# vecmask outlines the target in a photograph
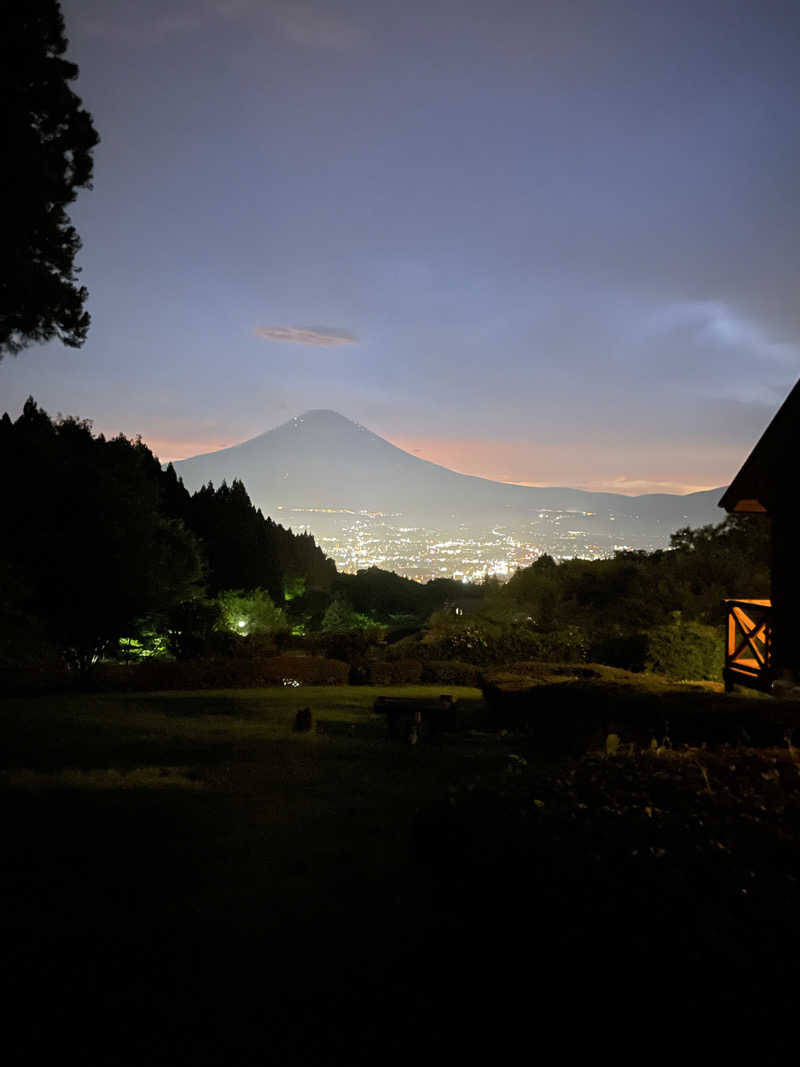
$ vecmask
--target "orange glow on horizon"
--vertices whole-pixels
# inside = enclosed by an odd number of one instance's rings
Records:
[[[614,442],[542,443],[527,441],[501,441],[477,437],[453,437],[426,435],[389,435],[376,430],[383,437],[410,454],[464,474],[512,484],[543,487],[558,486],[629,495],[652,493],[684,494],[727,485],[742,462],[741,451],[733,446],[666,442],[636,448]],[[143,434],[142,439],[163,464],[220,450],[242,442],[218,437],[214,432],[171,436],[166,427],[151,434]]]
[[[142,440],[158,458],[161,463],[167,463],[207,453],[218,451],[239,443],[238,441],[211,439],[171,439],[167,437],[146,436],[142,434]]]
[[[466,474],[512,484],[541,487],[566,487],[630,495],[653,493],[681,494],[712,489],[726,485],[741,464],[741,451],[731,446],[666,443],[637,448],[612,442],[542,443],[527,441],[500,441],[482,438],[393,435],[390,439],[395,445],[416,456]]]

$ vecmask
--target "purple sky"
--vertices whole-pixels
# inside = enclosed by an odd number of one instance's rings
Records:
[[[632,489],[705,487],[727,483],[800,372],[800,62],[800,6],[790,2],[616,2],[612,0],[302,3],[249,0],[62,0],[72,58],[82,68],[77,87],[100,132],[94,191],[82,193],[73,211],[94,324],[83,350],[38,346],[0,363],[1,408],[16,413],[31,392],[47,410],[90,417],[98,430],[142,435],[165,460],[236,443],[313,407],[333,408],[417,453],[463,470],[509,480]]]

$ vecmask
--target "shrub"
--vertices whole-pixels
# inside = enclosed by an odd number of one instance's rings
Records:
[[[173,607],[167,615],[166,620],[168,651],[178,659],[193,659],[215,654],[220,642],[224,642],[232,647],[233,635],[219,632],[217,628],[221,620],[221,610],[218,602],[201,598],[196,598]]]
[[[451,659],[483,666],[524,659],[555,663],[586,661],[589,644],[582,629],[576,626],[568,626],[553,630],[536,631],[527,627],[486,628],[477,621],[471,621],[461,629],[445,633],[430,632],[420,644],[420,651],[423,658],[441,661]]]
[[[414,658],[424,661],[431,658],[430,653],[431,647],[429,643],[422,642],[417,635],[408,635],[387,645],[382,653],[384,660],[390,660]]]
[[[366,628],[321,635],[311,644],[322,649],[329,658],[344,660],[350,662],[360,661],[368,654],[369,650],[382,642],[385,635],[383,628],[376,626]]]
[[[425,663],[422,672],[421,681],[425,683],[449,685],[477,686],[480,670],[476,665],[455,660],[444,661],[440,660],[432,660]]]
[[[239,636],[273,634],[287,631],[289,627],[284,611],[275,605],[266,589],[257,588],[248,592],[237,590],[228,590],[219,594],[217,601],[221,615],[221,627]]]
[[[520,658],[549,663],[574,663],[586,661],[588,652],[588,642],[582,629],[578,626],[570,625],[558,629],[542,631],[524,631],[509,635],[505,642],[504,661]]]
[[[373,662],[369,664],[369,677],[372,685],[414,685],[420,682],[423,672],[423,665],[419,660],[411,659],[405,659],[389,662],[385,661]]]
[[[0,664],[0,695],[56,691],[67,688],[74,683],[74,677],[61,662],[44,662],[40,666],[25,665],[14,667]]]
[[[644,670],[648,654],[648,637],[643,633],[625,635],[612,635],[591,645],[589,657],[592,661],[635,672],[640,672]]]
[[[475,664],[486,664],[496,659],[495,637],[478,624],[471,622],[458,629],[436,635],[432,640],[426,639],[423,643],[429,645],[429,653],[440,660],[454,659]]]
[[[505,668],[501,667],[487,670],[484,675],[485,680],[493,685],[501,687],[504,692],[511,692],[529,689],[535,685],[543,683],[542,677],[510,666]]]
[[[103,663],[92,680],[96,688],[147,690],[172,689],[249,688],[267,685],[279,685],[296,682],[302,685],[342,685],[348,682],[349,664],[322,657],[281,655],[277,656],[230,657],[196,660],[148,660],[136,665],[119,666]]]
[[[724,648],[721,634],[713,628],[692,622],[684,622],[678,618],[671,624],[632,634],[610,636],[591,647],[591,659],[596,662],[636,672],[647,671],[688,679],[717,679],[721,677],[724,658]]]
[[[292,679],[307,685],[345,685],[348,681],[350,665],[342,660],[313,656],[281,655],[263,661],[263,672],[264,684],[282,684],[285,679]]]
[[[672,625],[657,628],[647,633],[648,647],[645,669],[679,678],[696,679],[717,679],[721,677],[724,660],[724,646],[721,634],[715,628],[692,622],[684,623],[678,620]]]
[[[345,597],[338,596],[331,601],[324,613],[321,624],[324,633],[348,633],[355,630],[368,628],[371,624],[369,617],[355,611]]]
[[[262,659],[277,655],[279,646],[279,636],[263,633],[258,633],[242,637],[235,637],[230,649],[230,654],[239,659]]]

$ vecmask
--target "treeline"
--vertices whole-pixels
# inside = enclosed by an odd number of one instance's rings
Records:
[[[6,413],[0,420],[0,467],[8,506],[0,530],[0,669],[67,667],[83,676],[101,659],[135,660],[163,656],[186,660],[261,653],[267,647],[305,641],[313,651],[329,649],[344,658],[421,628],[432,613],[465,592],[461,582],[436,579],[425,586],[374,567],[354,575],[340,574],[309,534],[285,529],[255,508],[240,480],[188,492],[170,464],[165,469],[142,441],[93,434],[90,423],[74,418],[52,418],[30,398],[15,422]],[[477,586],[465,594],[480,597]]]
[[[52,419],[30,398],[16,422],[6,414],[0,420],[0,464],[7,507],[0,531],[0,654],[6,665],[43,657],[48,649],[82,672],[125,642],[141,644],[158,637],[181,652],[224,622],[226,592],[254,593],[261,604],[281,604],[287,592],[330,589],[337,571],[308,534],[297,535],[266,518],[253,506],[241,482],[205,487],[190,495],[170,465],[165,471],[142,441],[93,435],[90,423],[73,418]]]
[[[555,561],[546,554],[502,585],[489,579],[484,585],[480,602],[457,615],[452,609],[437,613],[431,620],[419,650],[435,645],[437,657],[449,656],[478,664],[531,660],[592,661],[638,671],[647,669],[688,678],[720,678],[722,669],[725,597],[769,598],[769,521],[759,516],[731,517],[715,526],[680,530],[671,537],[671,549],[653,552],[623,551],[608,559]]]
[[[720,524],[674,534],[669,551],[617,553],[613,559],[556,561],[545,555],[503,584],[489,577],[476,585],[438,578],[423,585],[375,567],[341,575],[308,534],[296,534],[261,514],[239,481],[189,493],[170,465],[165,470],[141,440],[95,436],[89,423],[73,418],[52,419],[30,398],[18,419],[0,418],[0,467],[7,504],[0,531],[0,669],[64,664],[83,675],[99,660],[165,657],[194,661],[258,655],[292,643],[350,664],[353,677],[377,676],[370,663],[383,663],[387,677],[417,679],[424,664],[437,663],[437,678],[472,678],[477,667],[532,661],[595,661],[634,670],[648,669],[695,678],[720,676],[725,598],[769,596],[768,523],[756,517],[730,518]]]

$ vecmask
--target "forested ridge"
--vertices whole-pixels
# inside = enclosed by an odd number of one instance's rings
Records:
[[[555,561],[545,554],[503,584],[489,576],[475,585],[440,578],[423,585],[375,567],[352,574],[340,574],[308,533],[295,534],[255,509],[242,482],[210,484],[190,494],[171,466],[163,467],[142,440],[94,435],[90,423],[76,418],[52,418],[30,398],[15,422],[6,413],[0,421],[0,463],[8,506],[1,531],[0,628],[3,667],[58,662],[84,677],[99,660],[203,659],[294,645],[350,663],[352,679],[370,676],[369,661],[393,661],[390,677],[417,682],[427,662],[464,665],[452,678],[470,684],[477,668],[525,660],[586,661],[695,678],[720,677],[725,596],[769,596],[768,525],[762,520],[729,518],[718,525],[674,533],[669,551],[616,553],[612,559]],[[450,679],[452,666],[432,678]]]
[[[30,398],[15,423],[5,414],[0,422],[0,468],[9,506],[2,527],[2,624],[6,658],[35,656],[47,648],[65,656],[71,665],[83,673],[101,657],[117,651],[120,641],[154,634],[177,635],[199,625],[216,626],[221,612],[215,600],[224,590],[258,591],[280,603],[289,587],[327,588],[332,584],[336,569],[307,534],[297,535],[266,518],[252,504],[241,482],[206,487],[189,495],[170,465],[164,470],[142,440],[94,435],[89,423],[72,417],[54,420]]]

